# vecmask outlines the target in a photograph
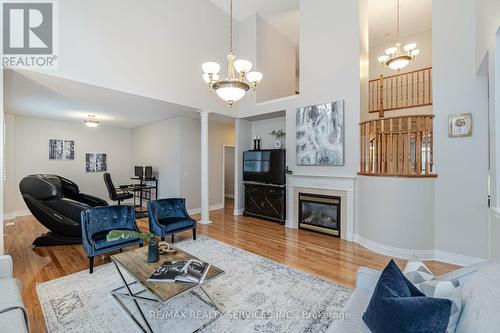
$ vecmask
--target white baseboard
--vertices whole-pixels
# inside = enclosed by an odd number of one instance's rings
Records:
[[[31,215],[31,212],[28,210],[18,210],[20,211],[16,211],[8,213],[4,213],[3,218],[3,220],[10,220],[23,216],[27,216]]]
[[[221,204],[212,205],[209,207],[209,211],[217,210],[225,208],[223,203],[219,203]],[[189,209],[188,212],[191,215],[196,214],[200,214],[201,212],[201,208],[196,208],[192,209]]]
[[[243,215],[244,208],[239,208],[241,209],[235,208],[233,211],[233,215],[237,216],[242,215]]]
[[[225,198],[232,199],[234,199],[234,194],[230,194],[226,193],[225,196]]]
[[[487,261],[487,260],[480,258],[466,256],[438,250],[417,250],[394,247],[385,245],[369,240],[358,234],[354,234],[354,242],[355,242],[370,250],[387,256],[405,259],[409,259],[414,255],[423,260],[434,260],[462,266],[466,266]]]

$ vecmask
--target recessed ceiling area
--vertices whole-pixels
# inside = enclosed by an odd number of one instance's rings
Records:
[[[132,128],[158,121],[180,116],[199,119],[199,114],[198,110],[185,106],[135,95],[87,84],[30,71],[18,71],[7,69],[4,72],[4,108],[6,112],[16,115],[64,121],[83,122],[90,115],[96,115],[96,119],[104,126],[109,126],[127,128]],[[233,125],[233,118],[213,113],[211,120],[219,123]]]
[[[233,0],[233,18],[237,21],[241,21],[254,14],[258,14],[262,18],[291,42],[296,46],[299,44],[299,0]],[[229,13],[229,0],[209,0],[218,7]]]
[[[396,42],[396,31],[397,23],[396,16],[397,0],[368,0],[369,13],[370,47],[380,45],[386,43],[392,43]],[[414,34],[432,29],[432,0],[400,0],[400,5],[401,25],[400,29],[402,38]]]

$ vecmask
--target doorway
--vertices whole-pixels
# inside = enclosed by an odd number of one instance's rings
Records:
[[[234,197],[235,161],[235,145],[223,145],[223,175],[222,179],[223,183],[222,185],[224,201],[223,199],[224,208],[233,207]]]

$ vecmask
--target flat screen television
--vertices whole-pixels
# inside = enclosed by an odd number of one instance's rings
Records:
[[[243,180],[250,182],[258,182],[282,185],[286,184],[285,170],[286,164],[286,151],[282,149],[276,149],[272,150],[257,150],[243,152]]]

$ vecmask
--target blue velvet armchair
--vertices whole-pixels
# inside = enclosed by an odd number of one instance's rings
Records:
[[[148,201],[148,215],[150,232],[158,236],[163,240],[168,235],[172,235],[172,242],[174,242],[174,234],[187,230],[193,230],[193,239],[196,240],[196,221],[190,217],[186,209],[185,199],[179,198],[169,198],[163,199]]]
[[[82,241],[83,247],[89,258],[89,271],[93,274],[94,256],[106,253],[136,244],[143,245],[143,240],[139,238],[129,239],[123,239],[112,241],[107,241],[106,237],[109,231],[117,229],[122,230],[128,230],[139,231],[135,222],[135,214],[134,207],[130,206],[109,206],[105,207],[99,207],[86,210],[81,213]]]

